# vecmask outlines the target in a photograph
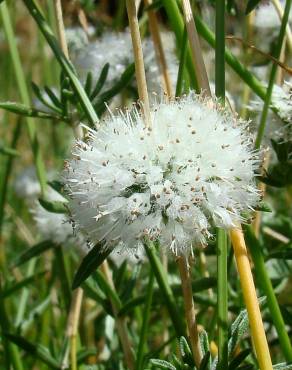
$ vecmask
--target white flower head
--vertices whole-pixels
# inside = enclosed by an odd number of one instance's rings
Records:
[[[141,115],[135,107],[132,111],[107,118],[98,131],[90,130],[89,139],[86,143],[78,140],[73,151],[74,158],[67,163],[64,176],[71,199],[69,205],[75,223],[88,237],[94,243],[101,240],[106,247],[129,248],[140,248],[145,238],[159,241],[161,245],[177,254],[190,253],[192,245],[205,244],[211,235],[211,226],[216,225],[227,229],[235,226],[236,222],[243,221],[242,212],[251,209],[260,197],[254,183],[254,170],[258,167],[259,161],[256,154],[251,148],[251,139],[247,130],[247,123],[236,118],[209,100],[191,94],[180,99],[169,102],[156,103],[151,111],[152,128],[145,128]]]

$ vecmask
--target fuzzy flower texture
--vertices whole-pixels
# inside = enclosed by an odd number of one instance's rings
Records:
[[[90,130],[89,139],[86,143],[78,141],[73,152],[74,159],[67,163],[64,177],[71,196],[70,206],[75,223],[88,237],[94,243],[102,241],[106,247],[139,248],[145,238],[158,241],[165,247],[176,254],[189,254],[193,245],[205,244],[211,236],[211,226],[219,226],[227,229],[235,226],[236,222],[243,221],[242,212],[250,210],[260,198],[254,183],[254,170],[259,166],[259,160],[251,148],[251,139],[247,130],[247,123],[238,120],[209,100],[191,94],[178,100],[156,104],[151,111],[153,128],[145,128],[141,115],[136,109],[107,119],[98,131]]]

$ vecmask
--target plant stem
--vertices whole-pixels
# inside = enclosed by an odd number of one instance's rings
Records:
[[[273,370],[270,354],[260,310],[258,302],[252,274],[242,230],[239,225],[238,228],[230,230],[231,241],[233,245],[234,253],[239,274],[244,298],[245,304],[247,309],[252,336],[258,361],[260,370]]]
[[[217,276],[218,280],[217,289],[217,315],[218,337],[218,370],[220,369],[223,370],[228,368],[228,290],[227,267],[227,258],[228,254],[227,243],[227,237],[226,232],[222,229],[217,229]]]
[[[275,79],[278,65],[275,63],[273,63],[271,70],[269,82],[263,108],[259,126],[255,143],[255,147],[256,149],[260,148],[266,126],[268,111],[270,105],[272,94]],[[287,0],[286,3],[284,13],[280,30],[278,39],[275,47],[275,51],[273,57],[279,59],[285,34],[286,28],[288,22],[289,14],[291,6],[291,0]]]
[[[275,8],[276,12],[277,12],[281,22],[282,22],[284,14],[283,8],[281,2],[278,0],[272,0],[272,3]],[[286,28],[286,31],[287,43],[291,52],[292,52],[292,34],[290,26],[288,21]]]
[[[146,81],[144,62],[143,57],[143,53],[141,41],[138,21],[136,8],[135,4],[135,0],[126,0],[126,4],[129,22],[133,47],[135,66],[135,70],[138,89],[139,98],[141,103],[145,121],[145,125],[150,128],[151,124],[150,107]]]
[[[134,359],[132,351],[132,346],[128,334],[126,322],[124,317],[120,317],[118,314],[120,307],[117,307],[116,303],[115,303],[110,296],[109,300],[110,299],[114,315],[118,333],[121,343],[125,357],[125,362],[129,370],[134,370],[135,368]],[[110,285],[113,291],[115,291],[114,285],[108,265],[107,261],[105,261],[101,264],[100,268],[105,277],[107,281]]]
[[[9,179],[13,164],[14,156],[8,156],[3,172],[1,181],[0,196],[0,269],[5,268],[5,255],[4,246],[2,238],[2,230],[4,218],[4,213],[7,194],[8,184]],[[20,117],[17,122],[16,126],[13,132],[12,140],[10,146],[13,149],[15,149],[20,135],[22,123],[22,117]]]
[[[177,335],[177,337],[185,336],[185,329],[183,321],[177,309],[175,299],[167,280],[167,276],[152,244],[145,244],[145,250],[154,273],[158,284],[162,294],[173,325]]]
[[[17,47],[16,40],[12,26],[10,16],[6,2],[2,2],[0,5],[0,10],[2,18],[3,26],[8,42],[10,53],[18,87],[19,94],[23,103],[28,106],[30,105],[30,100],[28,90],[26,84],[25,77]],[[26,124],[29,138],[32,149],[37,174],[41,189],[42,194],[44,194],[46,187],[46,174],[45,169],[40,150],[38,141],[36,128],[34,119],[26,116]]]
[[[77,288],[73,293],[68,319],[67,334],[70,341],[70,352],[71,366],[71,370],[77,370],[77,339],[78,327],[80,315],[81,307],[83,296],[83,291],[81,288]]]
[[[185,313],[187,324],[190,341],[196,367],[199,369],[202,358],[202,354],[201,352],[199,335],[197,325],[194,304],[193,299],[191,279],[190,268],[189,269],[187,258],[184,256],[182,256],[177,259],[177,263],[179,268],[181,279],[185,309]]]
[[[136,368],[138,370],[143,370],[143,362],[144,358],[143,356],[145,349],[145,344],[147,339],[148,329],[148,325],[150,316],[150,312],[152,301],[153,292],[154,278],[153,270],[151,268],[150,270],[149,281],[147,290],[146,295],[145,308],[143,312],[143,320],[138,349],[137,355]]]
[[[176,37],[177,45],[182,45],[183,36],[184,30],[184,22],[182,17],[176,0],[162,0],[165,9],[169,19],[171,25]],[[196,73],[194,67],[191,52],[188,44],[186,47],[186,64],[188,71],[190,79],[191,87],[199,93],[199,88]]]
[[[172,86],[168,71],[167,64],[163,47],[161,40],[157,18],[155,11],[149,8],[148,12],[149,26],[154,45],[156,57],[159,66],[162,73],[165,91],[169,98],[173,95]],[[148,6],[152,4],[152,0],[144,0],[145,5]]]
[[[69,59],[69,54],[68,47],[66,39],[65,29],[63,19],[62,11],[62,7],[61,0],[54,0],[55,10],[57,22],[58,35],[60,43],[61,48],[66,58]]]
[[[277,331],[279,339],[280,345],[284,354],[286,361],[288,362],[292,361],[292,348],[288,333],[285,327],[285,323],[282,316],[281,312],[273,287],[265,266],[264,257],[261,250],[262,249],[259,241],[255,235],[253,231],[251,226],[247,225],[244,229],[249,250],[255,267],[255,272],[258,278],[259,284],[267,298],[267,303],[271,316],[273,322]]]
[[[218,369],[224,370],[228,368],[228,289],[227,266],[228,249],[227,244],[227,237],[226,232],[222,229],[217,229],[217,276],[218,280],[217,289],[217,315],[218,337]],[[215,51],[215,93],[223,106],[225,103],[225,26],[225,0],[216,0],[216,28]]]
[[[195,23],[193,17],[191,6],[189,0],[182,0],[182,3],[185,20],[186,27],[188,34],[189,41],[192,53],[193,62],[196,74],[199,87],[207,96],[211,96],[211,93],[207,74],[205,66],[202,55],[200,43]]]
[[[216,27],[215,50],[215,93],[218,98],[221,98],[222,102],[220,103],[224,104],[225,100],[225,0],[216,0],[216,22],[215,27]]]
[[[187,36],[187,31],[185,26],[183,33],[182,42],[180,52],[180,57],[178,74],[177,79],[175,96],[178,97],[182,94],[183,90],[183,81],[185,65],[186,61],[187,41],[188,41]]]
[[[37,5],[36,4],[35,0],[22,0],[30,13],[37,23],[40,30],[44,36],[52,50],[58,61],[63,70],[70,80],[78,98],[80,103],[83,108],[86,115],[92,125],[97,125],[99,120],[94,108],[92,105],[77,76],[75,70],[73,66],[70,62],[65,56],[61,49],[60,50],[59,44],[54,35],[50,27],[41,13]]]

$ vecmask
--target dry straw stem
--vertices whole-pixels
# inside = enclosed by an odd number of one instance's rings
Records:
[[[211,92],[210,88],[207,74],[203,59],[199,38],[196,27],[193,17],[191,6],[189,0],[183,0],[182,3],[185,20],[189,41],[192,53],[195,70],[197,79],[199,86],[204,92],[207,96],[211,96]]]
[[[135,66],[136,77],[138,89],[139,98],[141,102],[144,116],[145,122],[146,127],[151,127],[151,121],[149,100],[146,81],[144,62],[143,58],[143,54],[138,21],[136,8],[134,0],[126,0],[126,4],[130,28],[134,54]]]
[[[57,22],[58,35],[61,47],[62,50],[67,59],[69,59],[69,54],[68,49],[65,32],[64,24],[63,20],[62,9],[61,0],[54,0],[55,10],[56,14]]]
[[[132,346],[128,335],[126,323],[124,317],[118,317],[118,309],[115,303],[110,299],[113,312],[118,333],[121,343],[125,357],[125,362],[129,370],[135,370],[134,362],[135,363],[132,350]],[[114,284],[112,278],[107,261],[105,261],[101,264],[100,268],[105,277],[109,284],[112,289],[115,290]]]
[[[162,73],[164,85],[165,90],[168,96],[169,97],[173,96],[171,81],[169,75],[167,64],[159,31],[159,27],[157,17],[155,11],[151,9],[148,10],[148,15],[150,31],[153,40],[155,51],[156,58],[159,66]],[[152,3],[152,0],[144,0],[145,5],[149,7]]]
[[[238,269],[246,305],[249,317],[252,335],[254,342],[259,364],[261,370],[272,370],[272,364],[267,341],[262,320],[258,302],[252,274],[241,226],[239,226],[230,231],[231,240],[233,245],[235,257]],[[207,74],[205,68],[202,55],[197,32],[194,22],[191,8],[189,0],[183,0],[183,7],[190,44],[194,57],[196,54],[195,63],[195,69],[199,85],[203,89],[207,95],[211,97]]]
[[[193,298],[191,280],[190,270],[186,256],[182,256],[177,259],[177,262],[181,278],[185,309],[185,313],[191,346],[192,351],[196,367],[199,368],[202,359],[202,355],[200,345],[199,335],[197,325],[194,305]]]
[[[272,3],[275,8],[275,9],[277,12],[281,22],[283,18],[284,12],[283,8],[279,0],[272,0]],[[292,51],[292,34],[291,29],[288,22],[286,29],[286,33],[287,43],[290,51]]]
[[[81,288],[77,288],[73,293],[70,309],[68,317],[67,331],[67,335],[69,339],[70,343],[70,352],[71,366],[71,370],[77,370],[77,339],[78,327],[80,315],[81,307],[83,296],[83,291]]]
[[[263,324],[260,310],[258,302],[250,264],[248,257],[247,250],[242,230],[239,225],[238,228],[230,230],[230,236],[234,251],[238,271],[240,278],[245,304],[247,309],[252,336],[259,365],[261,370],[273,370],[271,358]]]

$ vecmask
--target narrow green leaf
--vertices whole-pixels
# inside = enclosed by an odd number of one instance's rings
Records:
[[[256,210],[254,211],[268,212],[272,212],[272,211],[271,207],[267,204],[267,202],[262,201],[257,204],[257,205],[254,209]]]
[[[39,202],[43,208],[50,212],[55,213],[64,214],[68,214],[68,207],[65,205],[67,204],[66,202],[56,201],[51,201],[47,200],[44,198],[38,198]]]
[[[228,367],[228,370],[236,370],[238,367],[246,358],[251,352],[251,349],[249,348],[242,350],[230,363]]]
[[[31,247],[16,258],[13,263],[13,267],[21,265],[29,260],[34,257],[38,256],[49,249],[52,248],[56,247],[57,245],[50,240],[46,240],[46,241],[41,242]]]
[[[96,271],[96,270],[109,255],[113,251],[109,248],[105,249],[102,243],[97,243],[83,259],[74,277],[72,285],[72,289],[75,289],[79,287],[92,273]]]
[[[54,369],[61,369],[61,365],[55,360],[48,350],[48,349],[38,344],[35,344],[25,339],[24,337],[6,333],[5,336],[6,338],[16,345],[21,348],[26,352],[34,357],[36,357],[51,368]]]
[[[211,352],[207,352],[204,356],[200,364],[199,370],[207,370],[209,369],[210,353]]]
[[[46,119],[50,118],[59,119],[59,117],[55,115],[38,110],[28,107],[25,105],[20,103],[12,102],[1,102],[0,104],[0,108],[19,115],[27,117],[34,117]]]
[[[170,363],[164,360],[156,359],[151,359],[150,362],[151,364],[156,366],[159,370],[160,369],[177,370],[175,366],[174,366]]]
[[[0,145],[0,154],[11,156],[18,156],[21,154],[18,151],[12,148],[7,147]]]
[[[245,13],[246,15],[248,14],[255,9],[258,4],[259,4],[261,0],[249,0],[246,7]]]
[[[58,110],[61,114],[62,110],[62,105],[59,99],[55,94],[53,91],[53,90],[46,86],[44,86],[44,89],[51,101],[54,105],[56,109],[54,110]]]
[[[280,364],[273,365],[273,370],[292,370],[292,363],[278,363]]]
[[[109,63],[106,63],[102,69],[102,70],[99,77],[94,89],[91,94],[90,97],[91,100],[93,101],[97,95],[98,95],[102,88],[103,87],[108,75],[109,67],[110,67]]]
[[[38,273],[21,280],[10,287],[8,287],[2,290],[0,294],[0,298],[3,299],[8,297],[12,294],[24,287],[36,281],[46,273],[45,271]]]
[[[105,111],[106,107],[105,103],[107,102],[125,88],[130,82],[131,81],[135,71],[135,67],[133,63],[126,68],[126,69],[121,76],[120,80],[110,89],[106,91],[99,96],[98,101],[95,105],[96,111],[99,116]]]

